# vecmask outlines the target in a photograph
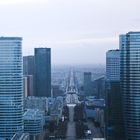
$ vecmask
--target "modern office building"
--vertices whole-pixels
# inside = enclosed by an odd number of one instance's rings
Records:
[[[32,56],[24,56],[23,59],[23,74],[24,76],[25,78],[26,76],[25,81],[27,77],[27,79],[27,89],[28,87],[27,92],[28,95],[26,96],[31,96],[35,95],[34,90],[35,83],[34,82],[34,71],[35,67],[34,56],[30,55]]]
[[[92,93],[92,73],[90,72],[84,72],[84,88],[85,96],[90,96]]]
[[[29,109],[24,113],[23,117],[24,123],[24,131],[25,133],[29,133],[30,137],[30,140],[37,140],[39,139],[39,135],[43,132],[43,127],[45,123],[45,119],[43,115],[42,111],[41,111],[37,109]]]
[[[34,94],[34,90],[33,81],[33,75],[26,75],[25,77],[24,75],[23,82],[24,83],[23,86],[24,84],[23,89],[24,93],[24,97],[31,96],[35,95]]]
[[[23,78],[23,96],[24,98],[28,96],[28,86],[27,77],[25,75]]]
[[[106,54],[106,94],[105,98],[106,102],[106,138],[108,140],[124,140],[124,128],[123,121],[122,104],[122,96],[120,90],[120,51],[118,50],[109,50]]]
[[[106,76],[107,80],[115,81],[119,81],[120,79],[120,51],[118,50],[109,50],[106,54],[106,67],[107,65],[106,70]]]
[[[44,97],[42,96],[46,97],[50,97],[51,95],[51,49],[49,48],[35,48],[35,75],[34,73],[35,79],[35,96]]]
[[[22,38],[18,37],[0,37],[0,137],[10,140],[14,135],[15,133],[19,133],[23,131],[23,122],[22,118],[23,114],[23,72],[22,67],[23,69],[22,56]]]
[[[24,56],[23,59],[23,74],[26,75],[34,75],[34,56]]]
[[[95,96],[97,97],[95,98],[102,99],[100,98],[105,98],[105,76],[102,76],[96,79],[92,82],[93,94]]]
[[[121,88],[123,100],[123,110],[125,127],[126,139],[129,140],[140,140],[140,32],[130,32],[124,35],[120,35],[120,46],[121,56],[120,54],[121,61],[120,66]]]

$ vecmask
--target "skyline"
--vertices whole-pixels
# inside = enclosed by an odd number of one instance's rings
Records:
[[[119,48],[119,35],[131,31],[137,31],[139,27],[140,20],[139,15],[140,10],[138,6],[139,6],[140,2],[137,0],[132,1],[128,0],[120,1],[122,0],[114,1],[112,4],[111,0],[102,1],[100,0],[76,0],[78,1],[70,0],[27,0],[19,0],[21,1],[13,0],[0,0],[0,14],[1,20],[0,27],[0,31],[1,36],[19,36],[23,37],[23,55],[32,55],[34,51],[34,48],[41,47],[47,47],[52,49],[52,64],[105,64],[105,55],[107,50]]]

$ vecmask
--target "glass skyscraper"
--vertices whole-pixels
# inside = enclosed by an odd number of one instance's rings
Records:
[[[51,49],[49,48],[35,48],[35,75],[34,73],[35,81],[35,96],[42,97],[50,97],[51,95]]]
[[[15,133],[22,132],[23,130],[23,123],[22,119],[23,113],[23,80],[22,61],[22,51],[21,46],[22,42],[22,38],[18,37],[0,37],[0,137],[8,139],[12,139],[11,138]]]
[[[107,80],[112,81],[120,81],[120,51],[118,50],[109,50],[106,54],[106,76]]]
[[[85,96],[90,96],[92,93],[92,73],[90,72],[84,72],[84,88]]]
[[[109,50],[106,54],[106,97],[105,95],[106,99],[106,139],[109,140],[124,140],[124,131],[122,107],[122,98],[120,90],[120,51],[118,50]]]
[[[130,32],[128,33],[120,36],[120,45],[121,55],[120,68],[121,86],[123,101],[123,111],[124,115],[125,131],[127,140],[140,140],[140,32]]]
[[[33,75],[34,73],[34,56],[24,56],[23,59],[23,74],[26,75]]]

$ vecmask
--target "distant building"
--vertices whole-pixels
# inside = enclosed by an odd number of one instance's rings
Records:
[[[34,90],[33,81],[33,75],[26,75],[25,77],[24,75],[23,82],[24,83],[23,86],[24,84],[23,88],[24,90],[23,89],[24,93],[24,97],[31,96],[35,95],[34,94]]]
[[[120,60],[121,64],[120,63],[121,69],[120,73],[121,75],[121,88],[123,100],[123,109],[124,119],[126,138],[128,140],[140,140],[140,32],[130,32],[128,33],[120,36],[120,46],[121,56],[120,54],[121,62]]]
[[[62,90],[61,90],[59,85],[52,85],[52,96],[55,98],[59,96],[63,96],[64,94]]]
[[[88,97],[86,102],[85,102],[87,107],[90,106],[88,107],[99,108],[104,108],[105,106],[105,100],[104,99],[100,99],[90,98],[88,100]]]
[[[50,97],[51,95],[51,49],[49,48],[35,48],[35,76],[34,74],[35,78],[35,96],[42,97]]]
[[[95,111],[96,109],[95,122],[99,124],[101,132],[104,134],[105,130],[105,116],[104,118],[105,114],[104,108],[96,108]]]
[[[23,122],[22,118],[23,114],[23,84],[22,57],[22,38],[18,37],[0,37],[0,137],[4,138],[7,140],[11,140],[15,133],[21,133],[23,130]]]
[[[26,75],[34,75],[34,56],[24,56],[23,59],[23,74]]]
[[[122,104],[122,98],[120,90],[120,51],[118,50],[111,50],[106,53],[106,98],[106,119],[106,139],[109,140],[124,140],[124,130],[123,121]]]
[[[87,98],[87,101],[85,103],[85,109],[87,110],[85,110],[87,118],[93,119],[96,125],[97,124],[98,124],[101,130],[102,134],[104,134],[105,126],[105,122],[104,115],[105,117],[104,113],[105,105],[105,100],[103,99]]]
[[[24,125],[24,131],[25,133],[29,133],[30,137],[30,139],[35,140],[33,139],[38,139],[40,134],[43,132],[43,127],[45,123],[45,119],[43,115],[42,111],[41,111],[37,109],[29,109],[24,113],[23,117]]]
[[[92,73],[90,72],[84,72],[84,88],[85,96],[90,96],[92,93]]]
[[[63,97],[60,96],[56,98],[55,99],[50,109],[50,115],[52,120],[60,120],[62,117],[63,104],[64,105]]]

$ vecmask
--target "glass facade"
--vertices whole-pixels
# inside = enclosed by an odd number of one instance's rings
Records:
[[[84,91],[86,96],[90,96],[92,93],[92,73],[90,72],[84,72]]]
[[[106,139],[109,140],[124,140],[124,128],[123,121],[122,104],[122,98],[120,90],[120,51],[118,50],[109,50],[106,54],[106,122]]]
[[[23,59],[23,74],[26,75],[33,75],[34,73],[34,56],[24,56]]]
[[[106,139],[109,140],[125,140],[124,131],[123,117],[122,106],[122,98],[120,90],[120,81],[106,81],[106,122],[105,120],[106,124]]]
[[[120,71],[121,77],[121,87],[123,99],[123,111],[124,115],[125,131],[127,140],[139,140],[140,138],[140,32],[130,32],[125,35],[121,35],[120,37],[120,41],[121,59],[120,63],[121,65],[121,73]]]
[[[23,129],[23,123],[22,119],[23,111],[23,81],[22,62],[22,50],[21,48],[22,38],[16,37],[1,37],[0,40],[0,137],[8,139],[12,139],[11,138],[14,134],[22,131]]]
[[[109,50],[106,54],[106,76],[107,80],[114,81],[120,81],[120,51],[118,50]]]
[[[50,97],[51,95],[51,49],[49,48],[35,48],[35,76],[34,74],[35,80],[35,95],[39,97]]]

